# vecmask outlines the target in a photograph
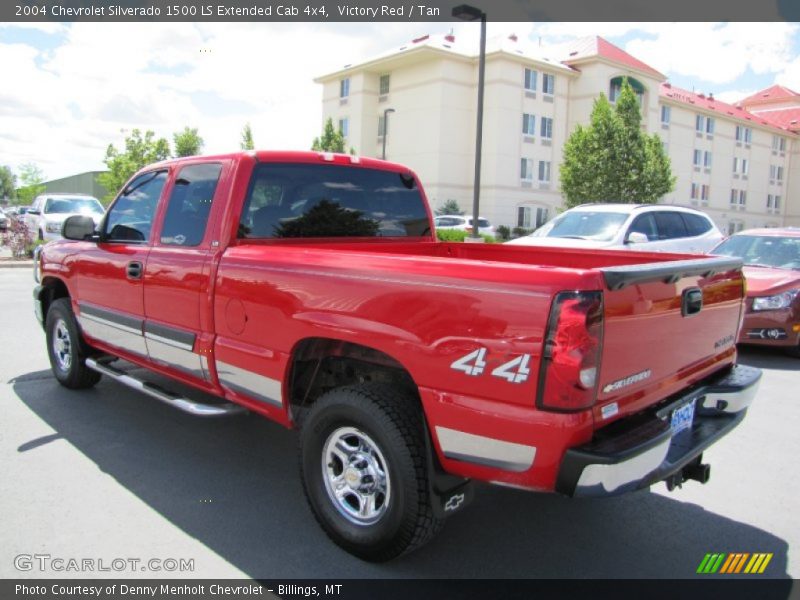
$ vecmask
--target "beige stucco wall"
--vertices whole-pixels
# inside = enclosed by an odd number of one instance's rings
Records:
[[[705,209],[725,232],[731,220],[748,227],[800,223],[800,172],[799,142],[786,135],[789,146],[784,157],[772,151],[773,130],[752,122],[753,138],[749,148],[735,142],[736,121],[718,112],[708,112],[659,96],[660,80],[653,75],[624,68],[600,59],[579,62],[571,74],[561,67],[504,52],[487,55],[481,181],[481,214],[497,225],[516,226],[518,206],[547,208],[551,217],[562,204],[558,175],[564,142],[577,124],[588,124],[594,100],[602,93],[608,94],[610,80],[619,76],[635,77],[645,88],[642,122],[648,132],[657,133],[665,143],[677,179],[675,190],[663,198],[662,202]],[[349,118],[349,144],[361,155],[380,157],[382,139],[378,135],[378,118],[386,107],[397,111],[389,115],[387,159],[408,165],[420,175],[434,209],[452,198],[468,213],[472,209],[478,68],[477,59],[434,51],[391,57],[323,79],[323,120]],[[697,112],[715,118],[714,136],[697,136],[694,127]],[[534,98],[524,92],[524,67],[538,71],[537,91]],[[708,204],[690,200],[691,182],[710,185]],[[693,149],[712,152],[712,168],[694,169]],[[731,188],[747,190],[746,210],[730,209]],[[524,182],[520,180],[520,158],[534,159],[534,181]],[[536,135],[530,139],[522,134],[522,113],[536,115]],[[553,137],[549,144],[543,143],[540,133],[542,115],[553,118]],[[746,180],[732,172],[733,156],[749,159],[749,170]],[[554,97],[547,97],[541,92],[544,71],[556,76]],[[550,184],[539,185],[538,161],[551,162]],[[782,204],[779,215],[767,212],[767,194],[781,194]],[[784,166],[784,185],[769,182],[770,164]],[[350,98],[343,104],[339,97],[339,78],[350,76]],[[386,72],[391,76],[389,95],[379,98],[379,77]],[[661,104],[671,105],[671,119],[667,128],[661,125]]]

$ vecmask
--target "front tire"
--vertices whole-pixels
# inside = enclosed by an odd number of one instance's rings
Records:
[[[381,384],[363,384],[332,390],[321,397],[313,406],[304,422],[300,437],[301,477],[305,493],[315,517],[330,538],[347,551],[365,560],[379,562],[389,560],[423,545],[440,530],[443,522],[434,516],[430,498],[421,407],[414,398]]]
[[[94,386],[101,378],[101,374],[86,367],[85,361],[90,349],[81,336],[71,305],[69,298],[61,298],[54,301],[50,306],[46,316],[46,323],[45,327],[48,353],[53,373],[60,384],[71,389],[82,389]]]

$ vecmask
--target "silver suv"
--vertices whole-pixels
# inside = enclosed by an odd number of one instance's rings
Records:
[[[509,244],[520,245],[598,249],[602,248],[685,253],[706,253],[723,239],[723,235],[708,215],[693,209],[669,205],[599,204],[587,204],[570,209],[562,213],[527,236],[510,241]]]

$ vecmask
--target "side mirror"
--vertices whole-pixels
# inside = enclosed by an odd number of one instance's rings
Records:
[[[29,209],[26,213],[27,214],[35,215],[39,215],[41,211],[33,209]]]
[[[639,232],[632,232],[628,234],[628,235],[625,241],[626,244],[634,244],[645,243],[649,241],[649,239],[647,235],[643,233]]]
[[[80,215],[76,215],[67,218],[63,224],[61,234],[63,238],[70,240],[75,240],[82,241],[94,235],[95,231],[94,221],[91,217]]]

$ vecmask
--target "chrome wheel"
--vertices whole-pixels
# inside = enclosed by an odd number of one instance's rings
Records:
[[[338,511],[351,522],[357,525],[370,525],[376,523],[387,512],[391,498],[391,484],[388,473],[388,466],[383,454],[375,442],[364,432],[352,427],[340,427],[332,432],[323,446],[322,463],[323,479],[328,496]]]
[[[55,324],[54,333],[52,341],[53,353],[58,369],[64,372],[68,372],[72,365],[73,353],[72,348],[72,344],[67,326],[63,319],[59,319]]]

